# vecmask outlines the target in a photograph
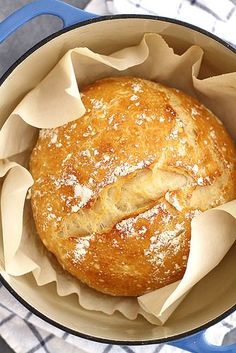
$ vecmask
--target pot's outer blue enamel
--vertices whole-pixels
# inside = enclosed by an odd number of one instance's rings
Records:
[[[30,20],[40,15],[47,14],[54,15],[62,19],[63,23],[63,29],[46,38],[24,54],[21,58],[17,60],[3,76],[0,81],[0,86],[4,82],[15,68],[32,53],[45,44],[64,33],[72,30],[78,27],[84,26],[94,22],[104,21],[116,19],[123,19],[125,20],[133,18],[149,19],[154,20],[177,24],[194,30],[210,37],[224,46],[236,54],[236,50],[229,44],[217,37],[197,27],[177,20],[155,16],[139,15],[100,16],[100,17],[83,11],[58,0],[38,0],[23,7],[11,15],[0,24],[0,43],[6,39],[16,30]],[[145,341],[141,340],[137,341],[129,341],[125,339],[121,341],[105,339],[84,334],[64,326],[46,316],[34,308],[21,297],[17,293],[5,279],[1,274],[0,279],[2,283],[15,298],[29,310],[33,313],[49,323],[71,334],[87,339],[99,342],[120,345],[142,345],[164,343],[181,348],[194,353],[206,353],[215,352],[236,353],[236,344],[228,346],[220,347],[209,344],[205,338],[205,329],[223,319],[236,310],[236,304],[215,319],[210,321],[206,324],[201,326],[196,329],[188,331],[183,334],[159,339]]]

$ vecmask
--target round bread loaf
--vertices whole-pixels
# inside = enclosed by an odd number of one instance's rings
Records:
[[[178,90],[139,78],[127,77],[118,77],[100,80],[84,88],[81,95],[86,112],[82,117],[59,128],[41,130],[30,160],[30,169],[34,179],[31,202],[37,231],[46,248],[54,254],[65,270],[91,287],[101,292],[117,296],[138,296],[167,285],[182,278],[185,271],[190,245],[190,224],[193,217],[203,211],[236,198],[236,152],[233,142],[218,119],[198,101]]]

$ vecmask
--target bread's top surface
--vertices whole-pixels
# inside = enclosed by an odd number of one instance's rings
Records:
[[[82,91],[82,100],[86,109],[85,115],[73,122],[55,129],[41,130],[37,144],[32,153],[30,167],[35,183],[32,189],[32,206],[38,232],[48,249],[53,252],[67,270],[93,287],[112,294],[135,295],[160,287],[161,280],[165,284],[177,279],[184,270],[189,249],[190,223],[192,216],[198,212],[224,203],[235,198],[235,149],[233,143],[219,120],[207,109],[193,98],[175,89],[138,78],[122,77],[99,80]],[[151,276],[159,267],[159,277],[150,287]],[[169,279],[164,280],[164,272],[168,272],[168,266],[171,267]],[[108,263],[116,264],[111,268]],[[131,285],[127,285],[128,278]]]

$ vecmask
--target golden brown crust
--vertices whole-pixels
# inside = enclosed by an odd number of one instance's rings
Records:
[[[193,98],[175,89],[138,78],[123,77],[100,80],[82,90],[82,100],[86,108],[86,114],[75,121],[56,129],[42,130],[31,157],[30,168],[35,182],[32,188],[32,207],[38,233],[47,248],[51,251],[66,270],[90,286],[102,292],[114,295],[136,296],[171,283],[181,278],[185,270],[189,250],[190,224],[192,217],[197,213],[224,203],[235,198],[236,194],[235,182],[236,176],[235,148],[232,141],[222,125],[213,114]]]

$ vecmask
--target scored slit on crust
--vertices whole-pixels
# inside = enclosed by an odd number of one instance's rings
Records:
[[[235,171],[234,147],[232,142],[222,126],[212,113],[192,98],[177,90],[168,88],[162,85],[136,78],[121,77],[101,80],[83,90],[82,99],[86,109],[85,115],[74,122],[55,129],[42,130],[37,144],[32,154],[30,166],[35,182],[32,191],[32,206],[38,232],[46,247],[53,252],[65,269],[94,288],[113,295],[139,295],[172,282],[181,278],[185,270],[189,247],[191,218],[197,213],[226,202],[236,197],[233,178]]]

